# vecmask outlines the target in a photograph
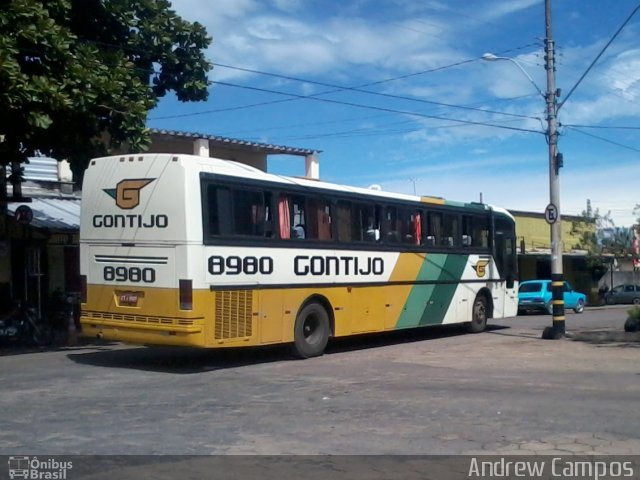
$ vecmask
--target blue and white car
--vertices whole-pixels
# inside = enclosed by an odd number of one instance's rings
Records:
[[[518,313],[533,310],[542,310],[552,315],[552,280],[528,280],[520,283],[518,295]],[[577,313],[583,313],[586,302],[586,295],[573,290],[569,283],[564,282],[564,294],[563,294],[565,309],[572,309]]]

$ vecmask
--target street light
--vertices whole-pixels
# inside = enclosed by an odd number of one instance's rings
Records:
[[[551,227],[551,262],[553,319],[551,327],[545,328],[542,337],[546,339],[557,339],[565,336],[565,322],[563,293],[564,287],[562,253],[562,234],[560,210],[559,179],[559,170],[562,165],[562,155],[557,152],[558,135],[557,130],[557,98],[559,94],[555,86],[555,74],[554,43],[552,39],[550,0],[545,0],[545,21],[546,27],[545,52],[547,79],[547,90],[546,94],[538,87],[530,76],[518,61],[509,57],[502,57],[486,52],[481,59],[489,61],[508,60],[518,67],[546,101],[547,123],[546,134],[548,145],[549,180],[550,202],[545,211],[545,218]]]
[[[413,185],[413,194],[416,195],[417,195],[416,190],[416,183],[422,179],[418,178],[410,178],[408,179]]]
[[[518,67],[521,71],[535,88],[542,97],[546,99],[546,95],[542,91],[537,85],[528,73],[522,66],[518,61],[512,58],[503,56],[497,56],[491,53],[484,53],[481,58],[486,61],[493,61],[506,60],[511,62]]]

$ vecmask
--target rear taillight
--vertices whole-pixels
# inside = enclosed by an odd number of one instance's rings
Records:
[[[86,303],[87,301],[87,276],[85,275],[80,275],[80,289],[81,287],[80,295],[80,299],[81,303]]]
[[[181,310],[193,310],[193,297],[192,280],[179,279],[179,301]]]

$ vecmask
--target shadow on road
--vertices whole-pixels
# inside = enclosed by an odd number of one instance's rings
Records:
[[[640,348],[640,332],[627,332],[615,330],[596,330],[592,331],[579,332],[571,335],[571,340],[583,342],[595,345],[601,347],[632,348]]]
[[[267,363],[289,361],[293,359],[288,345],[221,349],[197,349],[181,347],[138,347],[114,349],[110,347],[104,347],[99,351],[76,353],[70,353],[66,356],[76,363],[103,367],[133,369],[167,373],[190,374]],[[371,334],[365,334],[347,338],[332,339],[329,343],[325,355],[331,355],[347,352],[422,341],[435,340],[464,334],[464,329],[457,325],[433,326],[432,327]],[[509,328],[504,326],[488,325],[486,331],[492,331]]]

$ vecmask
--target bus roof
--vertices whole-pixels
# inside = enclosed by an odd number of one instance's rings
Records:
[[[141,161],[162,157],[169,158],[180,163],[187,170],[193,169],[198,172],[204,172],[283,184],[311,188],[353,193],[367,196],[418,202],[423,203],[484,210],[492,209],[508,217],[513,218],[507,210],[487,204],[475,202],[463,202],[446,200],[440,197],[412,195],[361,187],[352,186],[299,177],[279,175],[266,172],[249,165],[234,161],[210,157],[206,157],[184,154],[167,154],[148,153],[142,154],[120,155],[93,159],[90,163],[91,166],[95,162],[129,159],[134,158]]]

